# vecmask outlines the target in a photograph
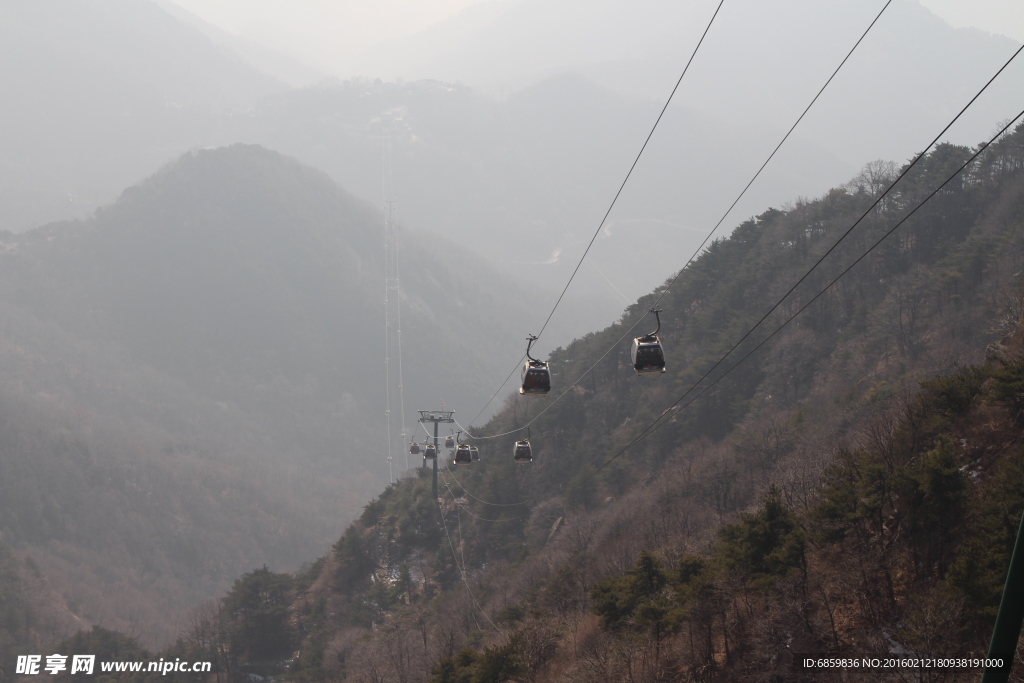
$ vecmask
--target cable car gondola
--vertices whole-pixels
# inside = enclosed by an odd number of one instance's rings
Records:
[[[631,357],[634,368],[638,375],[665,373],[666,365],[664,351],[658,335],[660,328],[660,309],[651,308],[651,312],[655,314],[657,321],[657,329],[651,333],[634,339],[631,350]]]
[[[445,440],[445,448],[452,449],[456,448],[455,438],[452,435],[448,435]]]
[[[410,443],[409,453],[413,455],[420,454],[420,445],[416,442]]]
[[[531,445],[529,439],[517,441],[514,447],[514,462],[532,462],[533,458]]]
[[[437,450],[434,444],[427,444],[425,450],[422,457],[426,460],[432,460],[436,459],[437,455]]]
[[[456,435],[454,436],[453,440],[457,447],[455,450],[454,457],[452,463],[453,465],[464,464],[468,464],[472,461],[470,445],[461,443],[461,431]]]
[[[532,462],[533,458],[533,453],[530,441],[531,434],[530,433],[529,427],[527,427],[527,438],[516,442],[514,448],[513,454],[515,462]]]
[[[480,458],[479,451],[478,447],[474,446],[470,446],[471,458],[471,462],[478,462]]]
[[[534,358],[530,356],[530,349],[533,342],[538,338],[531,334],[528,338],[528,345],[526,353],[527,358],[522,369],[520,394],[531,396],[546,396],[551,387],[551,377],[548,363]]]

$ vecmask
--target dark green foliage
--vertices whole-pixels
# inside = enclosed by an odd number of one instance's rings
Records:
[[[1007,403],[1012,408],[1014,419],[1019,423],[1024,422],[1024,359],[1020,359],[1009,364],[1004,368],[993,373],[996,380],[992,390],[993,399]]]
[[[668,584],[668,578],[662,569],[661,562],[649,553],[643,552],[636,567],[627,571],[625,575],[608,579],[596,585],[592,591],[593,609],[602,619],[602,626],[607,629],[618,629],[626,625],[629,620],[641,625],[660,624],[670,609],[666,597],[663,593]]]
[[[299,634],[303,644],[298,657],[292,665],[294,670],[307,672],[320,669],[323,664],[324,648],[328,640],[333,634],[334,626],[328,612],[326,596],[319,596],[310,602],[303,601],[303,607],[308,609],[300,610],[300,616],[297,623]]]
[[[980,394],[983,384],[988,377],[998,373],[986,367],[972,366],[946,376],[922,383],[923,393],[920,398],[929,412],[951,419],[963,414],[970,408],[975,398]]]
[[[321,557],[310,563],[304,563],[295,578],[295,587],[298,592],[306,591],[319,576],[326,564],[327,557]]]
[[[701,600],[707,598],[712,588],[711,582],[714,577],[714,569],[708,560],[693,556],[688,556],[681,559],[678,564],[675,579],[673,583],[675,600],[686,615],[693,612]]]
[[[63,641],[53,649],[53,652],[68,655],[67,670],[56,676],[53,680],[82,682],[89,681],[117,681],[121,683],[139,683],[160,680],[161,674],[150,672],[103,674],[101,668],[101,662],[129,662],[158,660],[133,638],[116,631],[110,630],[94,625],[90,630],[79,631],[72,637]],[[71,657],[75,654],[96,654],[96,659],[93,674],[78,673],[70,675]],[[164,680],[174,681],[187,679],[169,675]]]
[[[526,610],[521,605],[511,605],[501,610],[496,616],[496,620],[500,623],[513,626],[522,621],[526,614]]]
[[[717,549],[725,567],[738,573],[746,579],[762,583],[783,576],[792,569],[799,569],[806,573],[806,538],[792,511],[783,504],[780,491],[772,486],[765,497],[762,510],[754,514],[744,515],[741,523],[719,527]]]
[[[235,581],[233,587],[222,600],[223,608],[231,623],[231,650],[235,657],[253,661],[267,661],[287,656],[292,651],[294,638],[288,616],[293,580],[289,574],[275,574],[265,566],[246,574]]]
[[[359,520],[364,526],[371,526],[377,523],[386,508],[385,502],[380,499],[374,499],[365,506]]]
[[[465,648],[453,657],[441,659],[437,666],[432,672],[431,683],[473,683],[474,674],[476,670],[476,663],[479,656],[471,649]]]
[[[965,493],[965,478],[961,469],[961,460],[951,439],[942,435],[934,449],[927,451],[921,458],[916,473],[916,479],[923,497],[921,505],[927,515],[941,524],[947,523],[949,519],[959,516],[961,502]]]
[[[891,558],[897,541],[910,543],[909,548],[916,560],[915,575],[943,578],[950,561],[950,532],[963,515],[962,503],[967,493],[963,458],[948,432],[961,421],[981,394],[982,386],[991,371],[970,366],[945,377],[923,383],[919,394],[906,406],[899,423],[877,423],[869,446],[841,454],[825,472],[821,500],[814,512],[817,532],[822,540],[835,543],[848,538],[884,577],[883,583],[892,598]]]
[[[432,672],[430,683],[506,683],[517,679],[526,673],[526,668],[522,661],[518,639],[514,636],[509,643],[501,646],[486,648],[480,654],[468,648],[462,650],[453,657],[443,658]]]
[[[339,587],[342,592],[349,593],[368,581],[370,572],[375,568],[376,564],[370,554],[371,549],[364,527],[358,523],[353,523],[333,546],[334,557],[339,561],[335,576]]]
[[[29,607],[25,603],[22,584],[17,561],[6,544],[0,543],[0,681],[14,681],[14,665],[17,655],[26,653]]]
[[[1011,553],[1024,509],[1024,452],[1018,449],[998,466],[982,496],[970,499],[967,513],[971,528],[949,569],[947,581],[950,587],[965,597],[968,615],[984,624],[993,618],[1002,592]]]
[[[518,644],[514,638],[511,643],[501,646],[486,648],[478,659],[476,672],[471,683],[506,683],[522,676],[526,671],[521,661]]]

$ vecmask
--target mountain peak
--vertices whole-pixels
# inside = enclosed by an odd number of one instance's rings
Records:
[[[235,144],[225,147],[192,150],[162,168],[141,183],[125,190],[115,204],[97,212],[97,216],[112,219],[115,224],[130,223],[133,229],[148,227],[177,233],[222,234],[250,238],[260,235],[273,239],[334,238],[344,236],[357,251],[369,252],[379,219],[376,209],[337,186],[325,173],[279,153],[254,144]]]

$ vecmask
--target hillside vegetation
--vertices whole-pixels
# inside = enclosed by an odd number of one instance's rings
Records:
[[[659,377],[634,377],[622,335],[659,292],[638,301],[619,323],[551,353],[557,392],[572,389],[531,425],[536,460],[526,467],[511,462],[512,435],[481,442],[481,462],[466,468],[442,468],[440,498],[434,500],[427,472],[387,487],[324,556],[296,576],[254,569],[183,631],[177,652],[209,654],[231,675],[277,669],[285,680],[484,682],[517,681],[799,680],[793,652],[966,654],[984,652],[1023,501],[1019,386],[1024,373],[1021,326],[1024,302],[1019,276],[1024,258],[1024,126],[991,149],[782,332],[727,375],[728,362],[709,377],[721,381],[619,457],[614,456],[702,375],[866,209],[899,168],[875,162],[851,183],[818,199],[764,212],[715,243],[664,292],[662,338],[668,350],[669,372]],[[746,352],[807,301],[964,161],[973,150],[944,144],[929,155],[738,350]],[[482,436],[516,428],[550,402],[510,399],[509,406],[474,433]],[[973,680],[975,673],[944,672],[929,680]]]

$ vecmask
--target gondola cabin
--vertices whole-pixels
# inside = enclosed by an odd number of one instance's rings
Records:
[[[537,340],[536,336],[531,334],[527,337],[528,342],[525,361],[522,369],[520,394],[530,396],[546,396],[551,387],[551,377],[548,363],[532,357],[530,353],[533,342]]]
[[[649,311],[656,316],[657,328],[651,333],[634,339],[631,349],[631,357],[634,368],[638,375],[664,373],[666,369],[665,354],[658,335],[660,331],[660,309],[653,308]]]
[[[452,449],[456,447],[455,443],[455,439],[450,435],[445,438],[445,448]]]
[[[468,464],[472,461],[471,452],[471,448],[467,445],[461,443],[455,451],[454,462],[456,464]]]
[[[410,454],[415,455],[420,454],[421,451],[419,443],[414,442],[410,444],[409,451]]]
[[[423,458],[427,460],[432,460],[436,459],[437,455],[437,451],[436,447],[432,444],[427,444],[423,454]]]
[[[516,442],[514,449],[514,462],[532,462],[533,459],[532,448],[529,440],[521,440]]]
[[[475,462],[479,461],[480,457],[478,447],[474,446],[470,446],[471,456],[471,461]]]
[[[547,363],[543,361],[530,359],[525,362],[521,374],[521,383],[520,394],[531,396],[546,396],[551,388],[551,380],[550,371]]]
[[[631,357],[635,371],[640,375],[664,373],[666,369],[664,350],[656,334],[650,334],[634,339],[631,350]]]

